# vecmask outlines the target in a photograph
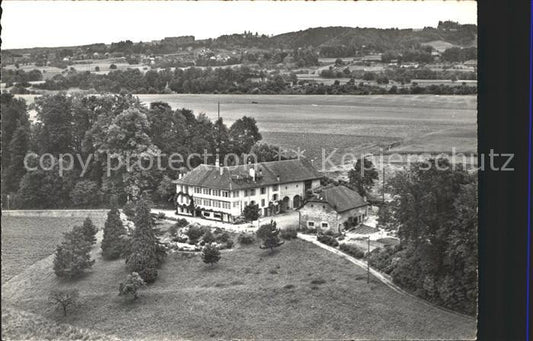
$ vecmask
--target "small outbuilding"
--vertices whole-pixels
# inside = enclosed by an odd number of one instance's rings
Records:
[[[318,189],[315,192],[299,209],[300,213],[300,220],[301,228],[315,229],[322,232],[331,231],[336,233],[341,231],[347,226],[354,226],[363,222],[368,216],[369,204],[365,198],[361,196],[355,191],[343,185],[337,186],[329,186]]]

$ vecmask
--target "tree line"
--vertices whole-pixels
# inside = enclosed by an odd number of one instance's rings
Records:
[[[7,205],[7,195],[10,194],[10,208],[37,208],[98,207],[108,205],[111,197],[116,196],[119,205],[148,191],[155,202],[166,203],[175,191],[172,180],[177,178],[189,158],[192,167],[202,163],[205,149],[213,155],[206,160],[212,164],[218,151],[221,161],[229,153],[240,155],[249,153],[262,137],[253,118],[244,116],[228,127],[221,118],[213,122],[204,114],[195,115],[191,110],[185,109],[172,110],[166,102],[155,102],[146,107],[133,95],[68,95],[63,93],[38,97],[33,105],[37,114],[37,121],[31,125],[28,116],[28,109],[24,100],[5,93],[1,95],[3,153],[2,162],[2,204]],[[107,170],[113,167],[118,159],[140,160],[129,169],[121,167],[108,174]],[[274,146],[258,144],[255,148],[263,159],[272,158]],[[144,156],[159,156],[163,171],[154,166],[148,169],[144,166]],[[183,158],[169,167],[168,155],[179,152]],[[61,154],[72,154],[75,158],[60,158]],[[34,152],[36,156],[27,158],[24,165],[25,156]],[[50,157],[41,157],[50,152]],[[35,170],[29,171],[26,166]]]
[[[369,256],[371,265],[391,275],[394,282],[403,288],[423,298],[442,306],[474,316],[477,310],[477,274],[478,254],[477,233],[478,227],[477,206],[477,175],[469,172],[460,165],[453,167],[447,159],[434,159],[427,162],[413,164],[408,170],[400,172],[387,183],[388,190],[393,194],[393,200],[380,208],[378,221],[384,228],[396,229],[401,243],[395,247],[387,247],[383,250],[375,249]]]
[[[250,94],[352,94],[356,95],[369,94],[389,94],[389,88],[375,85],[371,86],[363,84],[356,85],[353,79],[350,83],[326,85],[322,83],[313,83],[302,80],[298,81],[295,73],[266,75],[257,71],[253,71],[247,67],[238,68],[188,68],[184,70],[178,68],[173,71],[169,69],[157,71],[151,70],[144,73],[137,69],[117,70],[105,75],[101,75],[88,72],[78,72],[72,69],[64,75],[57,75],[42,84],[34,85],[35,88],[50,90],[63,90],[75,88],[101,93],[109,92],[118,93],[197,93]],[[407,88],[393,93],[462,94],[476,94],[477,88],[469,89],[457,89],[465,84],[437,88],[429,86],[412,89]],[[397,79],[408,83],[411,77],[427,78],[436,77],[437,74],[426,75],[424,70],[419,71],[396,71],[394,76],[384,72],[383,78]],[[341,77],[362,76],[370,80],[375,78],[377,74],[348,75],[341,73]]]

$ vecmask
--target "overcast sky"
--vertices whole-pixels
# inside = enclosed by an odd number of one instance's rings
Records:
[[[114,2],[88,1],[2,1],[2,49],[33,47],[71,46],[95,43],[109,43],[128,39],[136,42],[160,39],[168,36],[193,35],[198,39],[214,38],[224,34],[241,33],[246,30],[263,34],[275,34],[306,29],[312,27],[340,26],[390,28],[422,28],[426,26],[435,27],[439,20],[450,20],[465,24],[477,24],[477,4],[473,1],[361,2],[342,2],[338,1],[318,2],[227,2],[135,1]]]

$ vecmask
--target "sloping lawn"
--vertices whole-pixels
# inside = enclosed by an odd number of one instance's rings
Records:
[[[85,218],[69,217],[36,217],[38,216],[26,217],[1,216],[1,256],[2,260],[1,271],[1,278],[3,283],[42,258],[46,257],[55,252],[56,246],[61,242],[63,233],[71,230],[74,225],[81,225]],[[93,223],[102,230],[105,219],[103,214],[102,217],[92,216]]]
[[[203,264],[198,255],[177,254],[169,256],[160,273],[159,279],[141,292],[138,301],[131,301],[118,296],[118,285],[126,275],[124,260],[107,262],[100,259],[98,246],[93,251],[97,261],[91,272],[81,279],[70,282],[58,280],[53,274],[51,257],[37,263],[2,288],[3,300],[24,310],[79,327],[111,334],[124,339],[191,339],[195,340],[244,338],[269,339],[347,339],[473,339],[475,335],[475,320],[421,304],[418,300],[398,294],[376,280],[367,285],[365,271],[331,253],[301,240],[294,240],[286,243],[272,254],[253,245],[223,252],[221,261],[213,267]],[[48,305],[47,298],[51,288],[68,287],[78,288],[82,297],[81,307],[63,320],[61,313]]]

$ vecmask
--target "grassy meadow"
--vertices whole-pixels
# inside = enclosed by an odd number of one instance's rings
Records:
[[[2,260],[1,273],[2,284],[39,260],[46,257],[55,252],[56,246],[61,242],[63,233],[71,230],[74,225],[81,225],[85,218],[75,217],[23,217],[1,216],[1,255]],[[91,217],[96,226],[101,229],[105,220],[105,216],[100,217]]]
[[[422,303],[417,299],[398,294],[374,278],[367,285],[365,270],[327,251],[299,239],[287,242],[273,253],[259,249],[257,244],[244,247],[238,245],[232,250],[222,251],[222,260],[215,266],[205,265],[197,254],[170,254],[159,273],[158,281],[141,291],[139,300],[133,302],[118,295],[118,285],[126,276],[124,260],[106,261],[101,260],[99,246],[94,247],[92,256],[97,262],[81,279],[70,281],[60,280],[52,273],[53,256],[46,257],[27,268],[2,286],[3,304],[15,310],[40,315],[44,321],[53,321],[73,327],[67,331],[89,330],[97,335],[110,335],[127,340],[144,339],[156,340],[187,339],[195,340],[240,338],[283,339],[331,339],[416,339],[472,339],[475,335],[475,319],[451,313]],[[64,319],[60,311],[50,306],[47,300],[48,293],[55,288],[76,288],[81,292],[80,306]],[[20,317],[11,317],[15,324],[6,326],[6,330],[15,330]],[[44,333],[51,329],[43,322]]]

